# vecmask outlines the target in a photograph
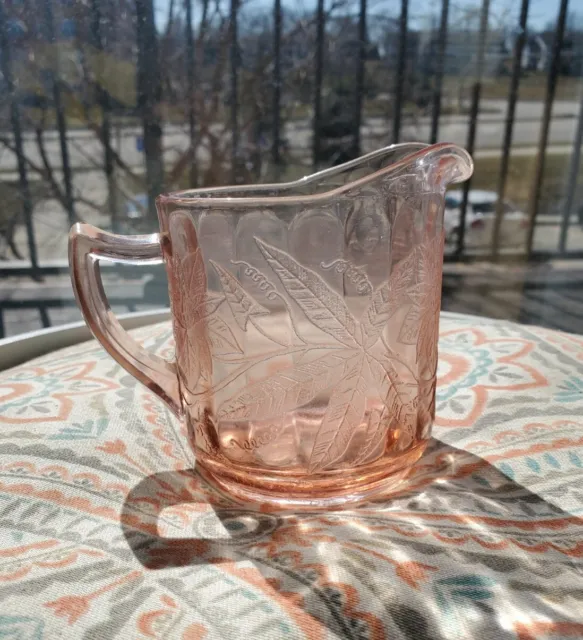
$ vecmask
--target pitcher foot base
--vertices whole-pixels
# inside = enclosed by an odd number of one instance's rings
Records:
[[[319,481],[289,478],[284,480],[280,477],[270,480],[263,471],[259,480],[256,476],[249,482],[245,482],[243,478],[235,478],[231,475],[211,470],[199,459],[195,468],[203,478],[231,498],[252,508],[262,509],[307,511],[348,508],[373,500],[380,500],[394,492],[410,472],[412,464],[424,453],[426,442],[407,453],[405,465],[398,469],[388,469],[383,475],[375,474],[361,476],[362,482],[352,482],[348,486],[340,481],[332,487],[328,478],[326,488],[317,485]]]

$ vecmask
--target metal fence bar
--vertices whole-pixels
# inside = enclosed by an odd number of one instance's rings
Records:
[[[486,42],[488,27],[490,0],[483,0],[480,17],[480,21],[475,72],[476,76],[472,89],[472,99],[469,118],[470,118],[467,143],[466,146],[468,152],[473,156],[478,122],[479,110],[479,106],[484,68]],[[460,209],[460,222],[456,252],[459,256],[463,251],[464,247],[467,210],[471,179],[464,182],[462,202]]]
[[[274,5],[273,64],[273,98],[272,111],[273,115],[272,120],[272,159],[275,171],[277,177],[279,177],[279,168],[281,160],[280,155],[280,132],[281,120],[280,116],[281,102],[281,47],[282,25],[282,17],[281,0],[275,0]]]
[[[238,73],[239,61],[238,38],[238,0],[230,0],[230,22],[229,26],[230,32],[230,98],[231,102],[230,119],[232,143],[231,148],[231,175],[233,183],[236,183],[237,173],[237,167],[239,152],[238,102]]]
[[[134,265],[114,263],[103,261],[100,268],[108,273],[115,274],[123,279],[134,278],[139,279],[147,275],[164,274],[164,268],[160,265]],[[0,261],[0,279],[6,278],[30,276],[30,266],[20,261],[12,261],[8,262]],[[39,265],[38,272],[40,276],[57,275],[67,276],[69,273],[69,265],[66,259],[56,260],[50,266],[44,265]]]
[[[574,198],[578,180],[581,152],[581,147],[583,140],[583,95],[581,99],[573,150],[570,161],[566,191],[567,193],[565,205],[563,212],[561,223],[559,243],[559,252],[562,253],[566,252],[567,235],[574,206]]]
[[[55,54],[50,56],[51,69],[50,70],[50,81],[52,90],[61,155],[63,178],[65,190],[65,202],[70,226],[76,221],[73,193],[72,178],[67,140],[66,119],[61,97],[61,83],[59,75],[59,69],[58,50]],[[55,46],[54,21],[52,7],[52,0],[44,0],[45,14],[45,24],[47,39],[50,47]]]
[[[441,14],[438,36],[435,73],[433,93],[432,119],[430,137],[430,143],[433,144],[437,142],[441,109],[442,89],[445,66],[445,60],[447,37],[449,6],[449,0],[443,0]]]
[[[48,309],[46,305],[39,301],[38,308],[39,314],[41,322],[43,328],[47,328],[51,326],[51,322],[48,313]]]
[[[482,253],[464,254],[449,253],[444,256],[444,262],[449,263],[457,263],[470,264],[478,262],[486,262],[491,257],[487,251]],[[562,259],[566,256],[556,251],[533,251],[528,262],[535,263],[546,262],[557,259]],[[516,264],[525,265],[525,259],[524,251],[514,251],[511,253],[500,253],[498,260],[498,264]],[[583,250],[569,251],[568,256],[569,260],[583,260]]]
[[[164,183],[164,170],[162,152],[162,125],[160,117],[160,104],[162,97],[161,78],[159,65],[158,44],[154,15],[153,0],[136,0],[137,43],[138,53],[137,57],[138,77],[138,106],[141,114],[143,131],[149,216],[152,221],[156,219],[155,198],[163,191]]]
[[[518,28],[518,36],[516,42],[508,98],[503,145],[497,191],[498,196],[492,238],[492,253],[495,258],[498,254],[500,233],[503,215],[504,201],[512,140],[521,71],[523,51],[526,40],[526,34],[529,5],[529,0],[522,0]]]
[[[312,152],[314,169],[319,165],[321,153],[321,140],[320,136],[321,132],[322,108],[322,89],[323,77],[324,55],[325,21],[324,8],[324,0],[318,0],[316,19],[316,41],[314,77],[314,103],[313,107],[314,111],[313,128],[313,145]]]
[[[546,150],[548,139],[557,79],[559,71],[560,57],[564,34],[567,14],[568,0],[561,0],[553,45],[551,63],[547,79],[547,85],[543,115],[535,168],[534,182],[528,207],[529,225],[527,236],[527,256],[531,257],[535,226],[544,174]]]
[[[109,95],[102,85],[103,75],[103,66],[98,62],[99,72],[97,83],[97,98],[100,108],[102,121],[100,135],[104,151],[104,168],[108,190],[108,205],[112,219],[112,231],[117,232],[119,212],[118,194],[115,175],[114,157],[111,140],[112,139],[110,113],[111,108]],[[91,0],[91,28],[93,43],[97,51],[98,61],[103,58],[102,20],[101,5],[100,0]]]
[[[78,304],[74,298],[66,299],[57,298],[55,299],[45,298],[47,299],[5,300],[0,300],[0,311],[13,310],[36,310],[42,313],[40,310],[44,308],[46,313],[47,309],[68,308],[77,308]],[[109,297],[110,306],[127,306],[146,305],[155,304],[144,297],[127,297],[121,298]]]
[[[188,112],[189,140],[190,152],[189,187],[193,188],[197,186],[196,155],[196,132],[195,109],[195,53],[193,27],[193,23],[192,0],[184,0],[185,14],[186,64],[187,86],[188,98],[187,96]]]
[[[361,133],[362,119],[363,99],[365,80],[365,68],[367,48],[367,0],[360,0],[358,28],[358,52],[356,65],[354,119],[353,157],[358,157],[361,152]]]
[[[17,162],[19,178],[19,186],[26,229],[32,278],[40,281],[40,275],[38,269],[38,261],[33,219],[33,207],[27,173],[26,162],[23,145],[19,105],[12,73],[11,54],[10,45],[8,39],[8,25],[4,11],[4,2],[0,2],[0,68],[4,77],[5,88],[9,98],[10,118],[14,139],[14,145]]]
[[[399,46],[397,64],[395,79],[392,137],[392,143],[398,143],[400,138],[402,109],[404,86],[406,62],[407,46],[408,16],[408,0],[401,0],[401,11],[399,21]]]

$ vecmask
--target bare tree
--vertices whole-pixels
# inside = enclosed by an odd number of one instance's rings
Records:
[[[30,175],[44,185],[37,197],[56,199],[64,209],[68,206],[67,193],[54,144],[55,106],[45,79],[48,71],[56,77],[61,92],[65,122],[83,130],[83,143],[77,135],[69,135],[68,145],[75,157],[74,173],[83,163],[84,171],[105,172],[107,189],[91,197],[74,188],[72,198],[80,216],[111,214],[113,227],[122,219],[126,202],[133,202],[135,207],[143,209],[143,200],[138,194],[148,193],[150,205],[144,211],[145,228],[151,227],[153,197],[164,188],[225,184],[231,172],[231,133],[228,121],[229,19],[221,0],[198,0],[192,47],[188,53],[183,2],[169,1],[165,28],[159,32],[154,21],[152,0],[90,0],[86,3],[59,4],[55,21],[72,25],[69,34],[48,43],[36,27],[36,14],[44,0],[29,0],[27,11],[18,13],[20,4],[14,4],[15,15],[25,26],[23,38],[16,49],[24,53],[16,60],[26,135],[25,160]],[[242,3],[239,13],[239,123],[242,145],[237,181],[259,181],[269,174],[266,149],[272,144],[273,20],[262,10]],[[297,8],[283,12],[281,45],[282,85],[282,132],[287,121],[297,116],[310,119],[316,31],[314,12]],[[343,73],[349,83],[352,73],[338,65],[333,52],[345,46],[347,28],[352,28],[355,17],[347,11],[347,0],[337,0],[326,12],[330,73],[327,77],[328,86],[342,81]],[[126,136],[137,127],[143,130],[145,171],[128,158]],[[174,149],[164,145],[163,122],[184,131],[187,149],[179,141]],[[14,154],[14,144],[5,120],[0,122],[0,147]],[[193,95],[188,95],[187,58],[194,50],[196,79]],[[283,160],[300,164],[309,162],[307,153],[300,148],[295,159],[283,141]],[[6,212],[7,219],[0,223],[12,240],[18,214]],[[337,12],[346,16],[346,30],[330,18]],[[188,109],[193,108],[195,127],[188,133]],[[0,95],[0,117],[6,112]],[[188,170],[194,162],[198,170],[194,174]],[[197,184],[187,183],[193,174]]]

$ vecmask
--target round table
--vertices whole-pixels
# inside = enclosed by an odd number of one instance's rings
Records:
[[[113,362],[96,342],[69,347],[0,374],[0,637],[29,639],[78,638],[112,639],[159,638],[164,640],[318,638],[449,640],[453,638],[532,640],[583,637],[583,338],[549,330],[486,319],[443,313],[441,322],[436,421],[431,445],[399,492],[388,501],[348,511],[284,515],[251,511],[229,501],[190,471],[195,463],[180,424],[158,400]],[[169,358],[173,352],[170,326],[166,323],[139,329],[134,334],[150,348]]]

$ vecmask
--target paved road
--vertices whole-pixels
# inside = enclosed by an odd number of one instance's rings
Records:
[[[101,163],[102,150],[94,135],[87,129],[70,130],[69,143],[76,190],[86,198],[105,207],[107,196],[106,183],[101,169],[95,169],[95,164]],[[68,221],[57,201],[44,201],[35,208],[35,223],[40,262],[66,258]],[[498,156],[503,132],[506,103],[500,99],[483,101],[484,110],[479,119],[476,156]],[[543,106],[541,102],[518,102],[514,136],[515,148],[512,153],[531,154],[536,152]],[[570,153],[579,106],[577,102],[559,101],[554,104],[554,116],[549,139],[552,151]],[[128,127],[113,134],[114,145],[125,162],[137,171],[143,171],[143,155],[136,146],[136,139],[140,133],[139,127]],[[440,139],[464,144],[467,133],[468,116],[444,116],[441,120]],[[307,120],[288,123],[286,135],[295,151],[303,154],[310,149],[311,124]],[[171,125],[164,128],[165,159],[168,163],[187,147],[188,139],[183,128]],[[386,124],[380,119],[369,118],[362,130],[366,147],[375,148],[386,141]],[[555,249],[558,237],[558,227],[546,227],[536,232],[535,247],[542,250]],[[405,122],[403,136],[412,139],[427,139],[429,132],[429,118],[422,118],[415,124]],[[16,178],[16,166],[13,154],[0,148],[0,171],[5,179]],[[47,155],[54,166],[60,165],[60,153],[56,132],[49,132],[46,137]],[[80,217],[97,225],[108,225],[108,216],[80,204],[78,211]],[[40,165],[41,159],[33,137],[26,134],[26,152],[34,162]],[[570,248],[583,249],[583,233],[579,227],[572,227],[570,234]],[[17,243],[26,255],[27,242],[24,227],[17,230]],[[202,151],[200,160],[205,161]]]
[[[502,145],[505,125],[506,102],[501,100],[484,100],[482,104],[484,111],[479,115],[475,147],[478,153],[487,150],[495,154]],[[536,148],[540,134],[540,129],[544,105],[539,102],[518,102],[513,133],[513,145],[518,149],[523,146]],[[578,102],[558,101],[554,104],[552,122],[549,134],[549,145],[558,146],[562,145],[571,150],[579,108]],[[465,115],[442,116],[440,121],[439,141],[451,142],[464,146],[467,140],[469,124],[469,118]],[[402,140],[429,140],[431,123],[429,116],[413,121],[405,117],[402,132]],[[367,118],[362,133],[366,146],[376,148],[387,136],[387,124],[380,118]],[[295,148],[309,143],[311,132],[308,124],[288,128],[287,137]]]
[[[476,150],[493,149],[501,147],[504,128],[505,102],[500,100],[488,100],[483,102],[484,112],[480,115],[476,143]],[[538,102],[518,102],[513,139],[515,146],[536,146],[539,138],[543,104]],[[70,132],[69,139],[71,162],[74,169],[90,169],[102,162],[102,147],[91,132],[77,129]],[[558,101],[554,107],[552,124],[549,135],[549,145],[570,145],[573,140],[579,106],[576,102]],[[141,130],[137,127],[127,127],[117,132],[114,127],[113,146],[128,166],[139,168],[143,167],[144,158],[136,143]],[[438,139],[465,145],[469,124],[467,116],[442,116]],[[164,160],[169,163],[188,147],[188,138],[185,127],[167,125],[164,129]],[[311,146],[311,126],[308,120],[287,122],[285,134],[293,150],[308,153]],[[380,118],[367,118],[362,129],[362,135],[366,146],[376,147],[388,141],[388,125]],[[413,121],[405,117],[402,134],[403,140],[427,140],[430,133],[430,118],[425,117]],[[57,167],[61,165],[58,137],[52,132],[46,135],[46,151],[52,166]],[[42,159],[38,151],[34,135],[28,133],[25,137],[25,150],[28,157],[38,166],[42,166]],[[0,172],[16,171],[16,159],[12,153],[3,150],[0,154]],[[206,161],[205,152],[200,150],[200,161]]]

